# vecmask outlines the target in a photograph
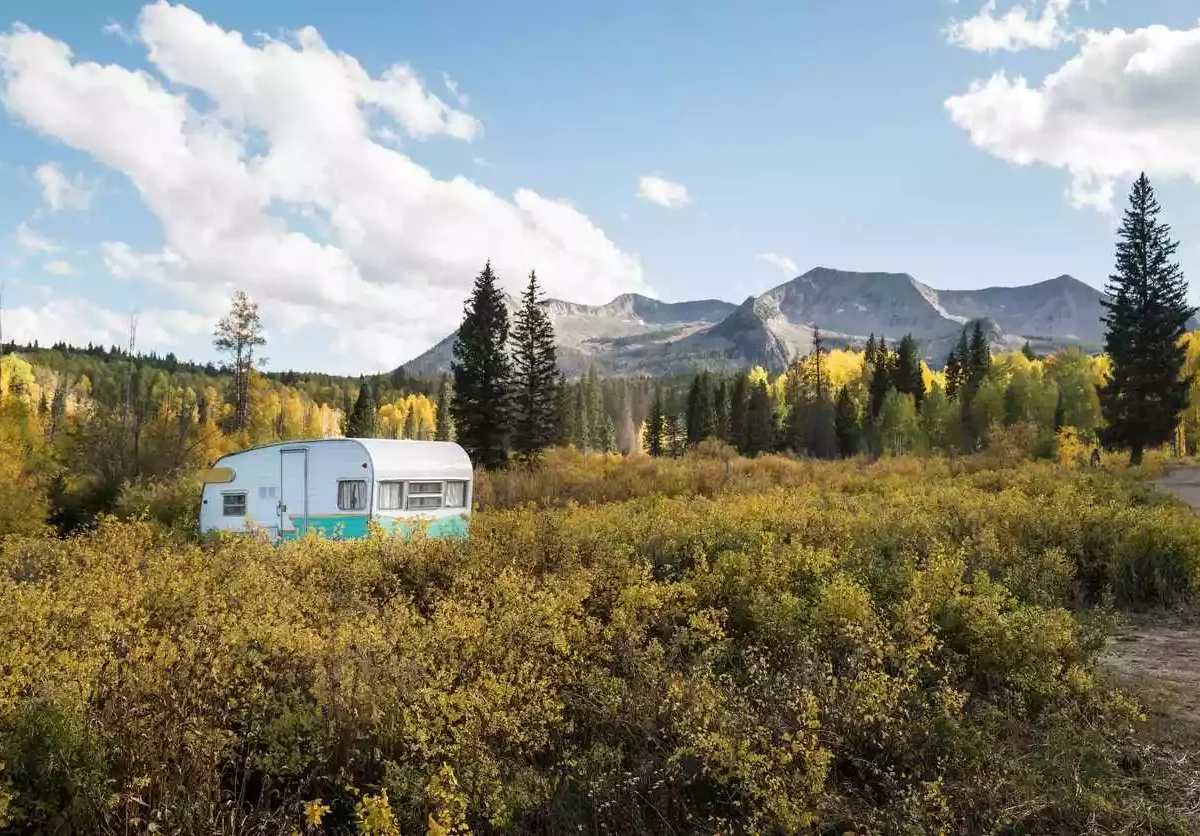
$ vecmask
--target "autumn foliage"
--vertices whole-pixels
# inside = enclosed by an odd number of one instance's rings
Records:
[[[710,446],[705,454],[667,463],[596,456],[546,462],[547,474],[491,478],[467,543],[382,537],[344,544],[314,539],[278,547],[235,536],[200,542],[153,523],[106,521],[92,534],[61,540],[33,533],[8,537],[0,547],[0,821],[12,828],[89,832],[366,833],[997,832],[1172,832],[1171,794],[1129,771],[1140,711],[1097,672],[1104,607],[1186,606],[1200,587],[1200,522],[1189,511],[1119,475],[986,459],[812,463],[769,457],[747,463]],[[669,496],[634,491],[652,466]],[[528,504],[551,489],[557,508]]]

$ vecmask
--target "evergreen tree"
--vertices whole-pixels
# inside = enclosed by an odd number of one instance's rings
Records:
[[[852,399],[847,386],[842,386],[837,397],[835,413],[835,431],[839,453],[844,457],[852,456],[858,451],[859,431],[857,409]]]
[[[646,452],[652,457],[662,457],[665,452],[664,436],[666,429],[666,418],[663,405],[661,390],[656,388],[650,412],[646,420],[645,441]]]
[[[1170,441],[1187,402],[1191,379],[1182,375],[1187,350],[1180,342],[1196,309],[1187,304],[1187,285],[1179,264],[1173,260],[1178,247],[1169,226],[1158,219],[1161,207],[1144,172],[1133,185],[1118,237],[1115,274],[1110,275],[1104,300],[1105,348],[1112,362],[1112,374],[1098,392],[1106,425],[1101,434],[1106,445],[1130,448],[1130,465],[1140,465],[1145,448]]]
[[[574,399],[573,420],[571,425],[572,435],[572,443],[581,450],[590,450],[590,417],[588,411],[587,395],[585,381],[581,380],[574,387]]]
[[[402,432],[402,437],[408,439],[420,439],[422,431],[418,421],[417,412],[415,408],[408,410]]]
[[[974,327],[969,346],[965,368],[965,386],[970,396],[973,396],[989,373],[991,366],[991,358],[989,346],[980,321],[976,321]]]
[[[919,411],[926,392],[920,358],[916,341],[911,334],[906,334],[902,339],[897,350],[893,375],[894,386],[899,392],[912,395],[915,406]]]
[[[886,345],[885,339],[881,337],[877,346],[869,384],[869,417],[873,422],[879,418],[885,397],[892,387],[893,379],[892,367],[893,363],[891,354]]]
[[[746,453],[748,444],[748,409],[749,403],[748,378],[745,373],[739,373],[735,379],[731,392],[730,403],[730,441],[741,453]]]
[[[769,392],[765,383],[759,382],[750,393],[746,416],[746,455],[752,456],[774,449],[776,441],[775,415]]]
[[[442,441],[450,441],[452,437],[452,431],[450,415],[450,400],[448,379],[443,375],[439,383],[436,406],[435,425],[436,423],[435,440]]]
[[[512,446],[515,453],[525,459],[535,458],[553,442],[557,427],[555,389],[558,370],[553,328],[548,315],[540,305],[542,299],[535,272],[530,272],[528,285],[522,297],[522,304],[516,315],[512,336],[512,356],[514,395]]]
[[[377,410],[370,381],[363,381],[360,385],[359,393],[351,414],[347,429],[347,436],[351,438],[372,438],[377,435],[378,425]]]
[[[1026,359],[1033,361],[1038,359],[1037,355],[1033,350],[1028,340],[1026,340],[1021,350]]]
[[[584,383],[586,404],[586,416],[588,422],[586,426],[587,440],[587,448],[591,450],[606,451],[606,423],[609,419],[604,406],[604,392],[596,369],[593,365],[589,370]]]
[[[969,352],[965,328],[960,330],[959,341],[951,351],[945,367],[946,389],[947,398],[952,401],[957,399],[963,386],[964,370]]]
[[[227,366],[233,374],[233,390],[229,395],[234,407],[229,428],[235,432],[248,428],[250,413],[250,376],[256,365],[254,349],[266,343],[258,307],[243,291],[238,291],[232,300],[230,312],[218,322],[214,334],[214,345],[219,351],[229,354],[230,360]]]
[[[723,378],[716,387],[714,400],[715,404],[716,429],[715,436],[728,443],[730,438],[729,392],[726,382]]]
[[[572,432],[576,421],[574,413],[575,407],[574,393],[565,376],[560,372],[555,388],[555,417],[557,422],[554,442],[560,446],[564,446],[575,443],[575,437]]]
[[[687,406],[687,437],[689,446],[694,446],[707,438],[714,437],[717,433],[717,415],[711,376],[707,371],[695,376],[688,395]]]
[[[509,332],[508,312],[489,261],[476,279],[471,297],[465,305],[464,318],[456,337],[452,367],[454,382],[450,410],[458,441],[476,465],[492,469],[506,464],[511,426],[511,392],[510,369],[507,347]]]
[[[864,362],[874,368],[877,357],[877,346],[875,336],[872,331],[869,337],[864,350]]]
[[[1066,419],[1065,400],[1063,391],[1060,387],[1057,392],[1056,404],[1054,413],[1053,424],[1053,428],[1056,434],[1065,424]]]

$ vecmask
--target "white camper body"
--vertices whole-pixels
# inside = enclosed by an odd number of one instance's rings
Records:
[[[432,537],[466,536],[473,494],[473,472],[467,453],[455,443],[407,440],[330,438],[263,445],[221,457],[206,474],[199,519],[201,532],[259,530],[274,539],[293,539],[313,530],[334,538],[365,537],[370,521],[388,530],[406,530],[420,523]]]

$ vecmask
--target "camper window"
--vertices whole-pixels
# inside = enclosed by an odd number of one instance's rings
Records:
[[[223,494],[223,516],[242,517],[246,516],[246,500],[247,494],[244,492],[230,493]]]
[[[445,489],[445,507],[454,508],[460,508],[465,507],[466,501],[466,481],[447,481]]]
[[[406,510],[430,510],[442,507],[442,482],[409,482],[408,487],[406,505]]]
[[[338,510],[349,511],[361,511],[367,509],[367,492],[365,480],[338,480],[337,504]]]
[[[403,506],[403,483],[398,481],[382,482],[379,485],[378,508],[381,510],[400,510]]]

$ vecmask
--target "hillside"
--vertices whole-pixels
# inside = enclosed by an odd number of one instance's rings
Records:
[[[819,328],[830,346],[861,345],[871,333],[895,339],[910,332],[918,340],[929,363],[940,367],[962,329],[981,319],[995,350],[1018,348],[1028,340],[1040,352],[1071,345],[1097,350],[1102,340],[1102,292],[1068,275],[1028,285],[967,290],[937,290],[904,273],[862,273],[819,267],[737,305],[715,300],[669,303],[634,294],[621,295],[606,305],[589,306],[554,300],[543,303],[554,325],[563,369],[570,376],[582,375],[593,364],[601,374],[681,374],[703,369],[730,371],[759,365],[776,372],[811,349],[814,328]],[[455,334],[450,335],[401,368],[409,374],[434,375],[449,370]],[[515,310],[516,300],[509,299],[510,310]]]

